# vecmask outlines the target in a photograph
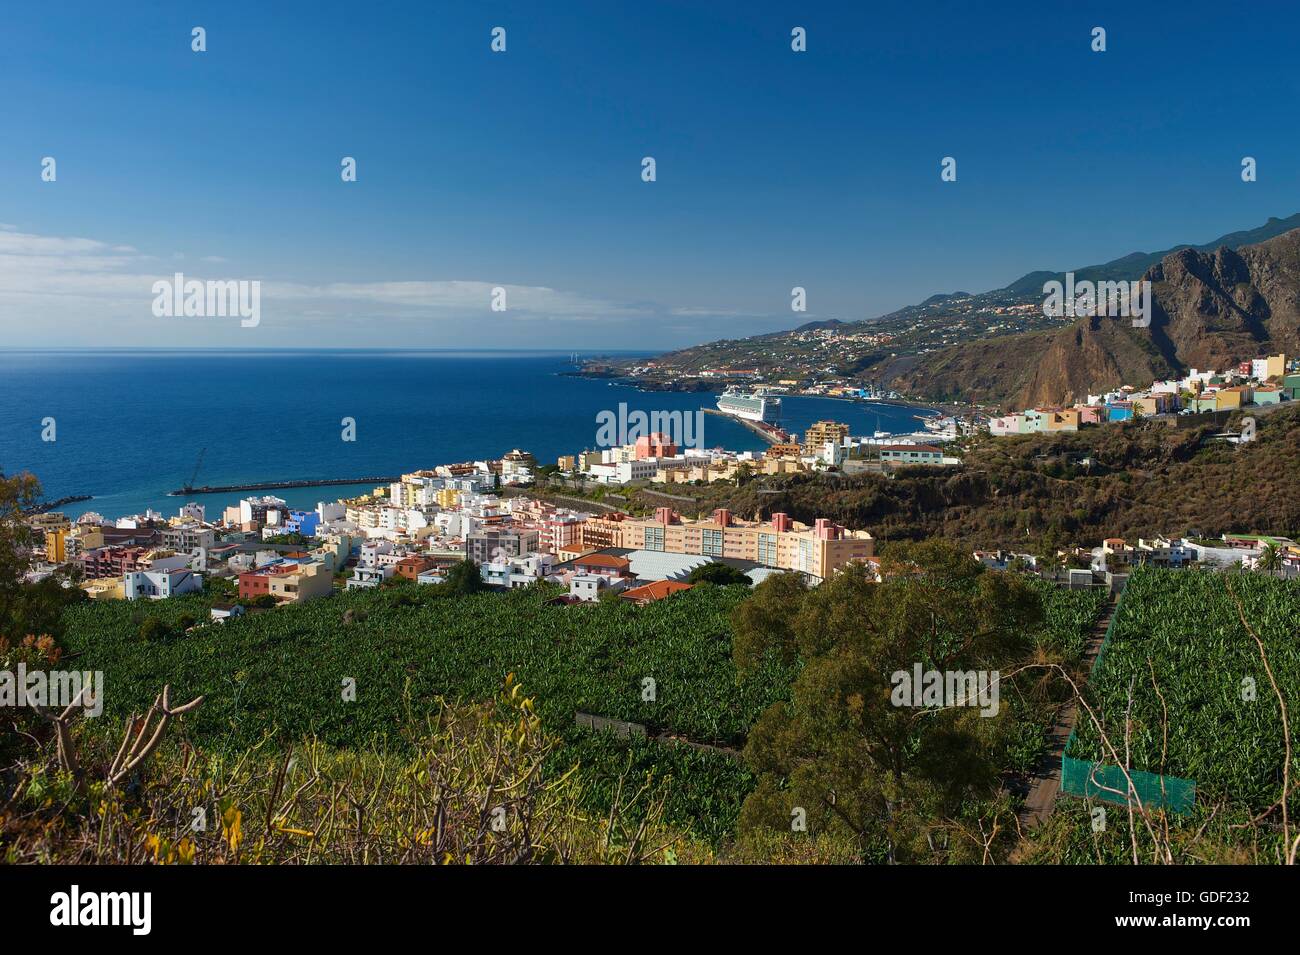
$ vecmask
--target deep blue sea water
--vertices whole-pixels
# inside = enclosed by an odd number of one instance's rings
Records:
[[[196,484],[223,485],[262,481],[393,475],[437,464],[499,456],[515,447],[531,451],[544,463],[595,445],[596,415],[603,410],[684,411],[714,406],[713,395],[639,391],[626,385],[565,376],[572,366],[566,354],[428,351],[104,352],[0,351],[0,472],[32,471],[42,482],[46,499],[89,493],[94,500],[60,508],[73,517],[91,509],[111,518],[152,508],[173,515],[183,499],[166,494],[187,482],[201,448],[206,448]],[[854,435],[915,430],[920,409],[789,396],[783,400],[783,425],[794,432],[823,417],[848,422]],[[704,419],[704,445],[758,451],[766,445],[744,426],[712,414]],[[299,507],[368,490],[368,485],[294,489],[275,493]],[[199,495],[211,517],[244,494]],[[356,419],[356,442],[341,440],[343,417]],[[55,418],[57,440],[43,442],[41,421]]]

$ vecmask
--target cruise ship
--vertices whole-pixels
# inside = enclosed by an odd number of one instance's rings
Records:
[[[752,392],[745,392],[729,387],[717,401],[717,408],[723,413],[754,422],[774,423],[779,420],[781,400],[765,393],[762,389]]]

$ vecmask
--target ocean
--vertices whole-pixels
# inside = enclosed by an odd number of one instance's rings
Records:
[[[629,411],[692,411],[713,407],[717,395],[640,391],[625,384],[573,377],[570,353],[433,351],[0,351],[0,472],[31,471],[42,483],[45,500],[88,493],[92,500],[58,508],[73,517],[92,509],[110,519],[152,508],[171,516],[185,499],[167,493],[187,483],[203,450],[195,485],[224,485],[268,481],[394,475],[443,463],[498,457],[516,447],[533,452],[542,464],[595,445],[598,412],[614,412],[625,402]],[[782,425],[800,433],[813,421],[827,418],[849,423],[853,434],[914,432],[927,409],[809,397],[785,397]],[[761,451],[766,443],[743,425],[715,415],[704,416],[704,446]],[[360,493],[371,484],[246,493],[274,493],[298,508]],[[195,496],[213,517],[246,492]],[[343,441],[344,417],[355,421],[355,441]]]

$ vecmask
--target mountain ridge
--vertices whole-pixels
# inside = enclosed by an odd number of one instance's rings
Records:
[[[1295,317],[1300,311],[1300,215],[1270,218],[1261,226],[1229,233],[1209,243],[1180,245],[1158,253],[1133,252],[1108,262],[1073,270],[1076,281],[1152,281],[1154,314],[1150,329],[1133,329],[1127,320],[1053,318],[1042,313],[1043,283],[1066,278],[1064,272],[1034,271],[1001,288],[973,295],[964,292],[938,293],[917,304],[871,319],[847,322],[836,319],[807,322],[797,328],[740,339],[711,342],[659,356],[652,374],[640,382],[648,387],[696,387],[684,383],[707,367],[753,368],[811,382],[828,380],[869,382],[926,400],[988,403],[1006,407],[1067,402],[1123,384],[1143,385],[1191,367],[1216,367],[1272,349],[1300,351]]]

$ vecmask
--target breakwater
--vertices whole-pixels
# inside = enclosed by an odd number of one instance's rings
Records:
[[[276,490],[311,487],[335,486],[361,484],[389,484],[400,480],[400,475],[395,476],[372,476],[353,478],[323,479],[307,479],[280,481],[259,482],[231,485],[209,485],[177,489],[169,492],[169,496],[183,496],[265,490]]]

